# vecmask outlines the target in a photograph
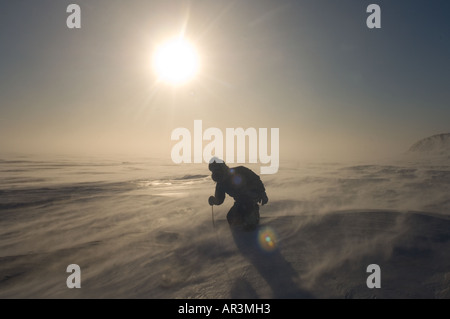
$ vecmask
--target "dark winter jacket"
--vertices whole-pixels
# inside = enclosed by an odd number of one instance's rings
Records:
[[[239,167],[230,168],[222,181],[217,183],[215,193],[215,205],[219,205],[223,203],[226,194],[234,198],[236,202],[247,201],[251,201],[255,203],[266,198],[265,188],[259,176],[251,170],[243,166],[237,166]]]

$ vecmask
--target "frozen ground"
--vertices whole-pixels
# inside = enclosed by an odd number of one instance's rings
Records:
[[[450,166],[445,162],[399,160],[382,163],[284,163],[276,175],[262,175],[270,202],[261,209],[261,232],[231,232],[225,220],[226,213],[234,202],[228,197],[223,205],[214,207],[215,229],[207,199],[215,190],[206,165],[176,165],[154,160],[115,160],[76,158],[57,158],[43,160],[27,157],[2,157],[0,164],[0,298],[450,298]],[[81,289],[68,289],[66,268],[70,263],[81,266]],[[381,289],[368,289],[366,267],[377,263],[381,268]],[[264,240],[269,235],[274,245],[270,248]]]

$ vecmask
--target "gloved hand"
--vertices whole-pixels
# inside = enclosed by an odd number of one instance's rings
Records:
[[[259,201],[259,204],[260,202],[262,206],[263,205],[267,204],[268,200],[268,198],[265,192],[264,192],[261,197]]]
[[[209,205],[213,206],[215,202],[215,197],[214,196],[210,196],[208,200]]]

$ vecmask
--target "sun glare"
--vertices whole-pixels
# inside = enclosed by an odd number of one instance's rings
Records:
[[[199,62],[197,53],[193,46],[184,39],[176,39],[167,42],[157,48],[153,58],[153,66],[160,80],[173,84],[181,84],[193,78],[199,70]]]

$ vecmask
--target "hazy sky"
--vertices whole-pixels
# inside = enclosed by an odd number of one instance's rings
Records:
[[[175,142],[170,140],[171,131],[178,127],[185,127],[192,131],[194,120],[203,120],[203,128],[280,128],[280,158],[321,156],[331,159],[335,157],[400,153],[420,138],[450,131],[450,4],[449,0],[417,1],[306,0],[286,1],[240,0],[236,1],[208,0],[186,1],[118,0],[51,0],[0,1],[0,154],[11,152],[71,152],[82,155],[105,152],[126,155],[169,156]],[[181,30],[196,47],[201,59],[201,70],[195,79],[178,88],[158,82],[150,63],[155,48],[166,39],[180,34]],[[81,6],[81,29],[70,29],[66,27],[67,7],[71,2]],[[368,29],[366,8],[373,2],[381,7],[381,29]]]

